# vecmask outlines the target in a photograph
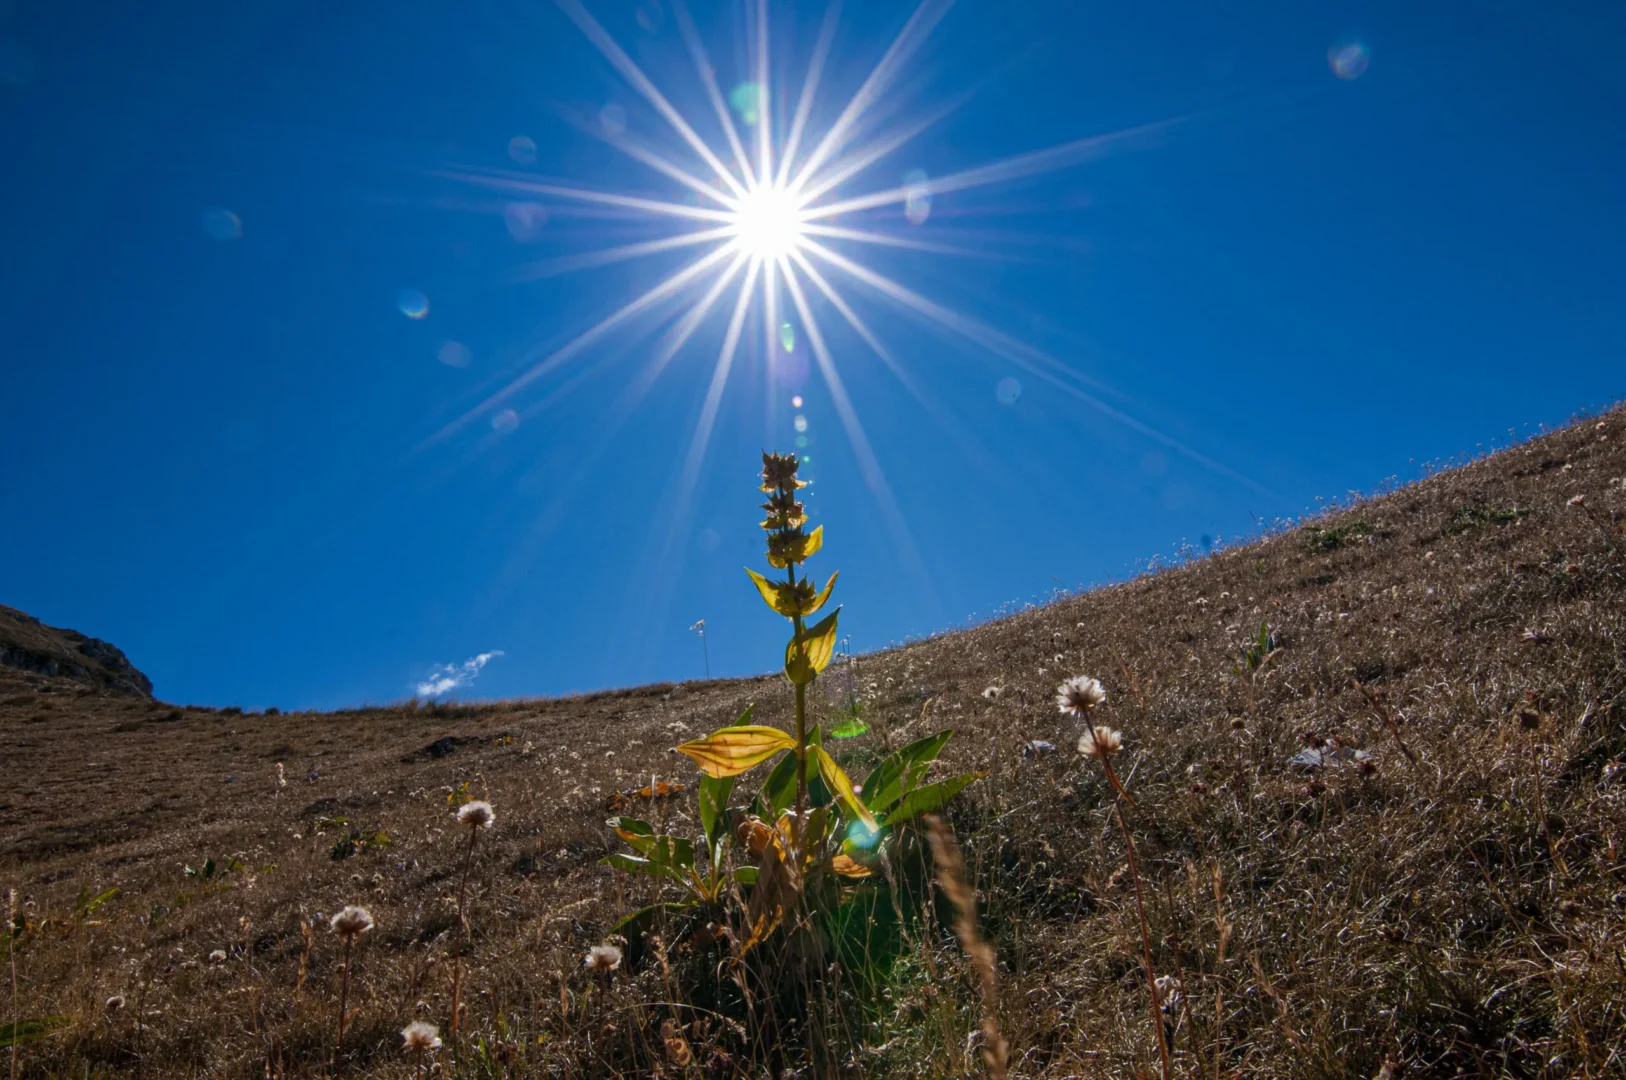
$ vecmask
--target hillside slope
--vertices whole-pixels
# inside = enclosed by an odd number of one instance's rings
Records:
[[[153,689],[150,680],[131,663],[121,650],[106,642],[75,631],[47,626],[31,615],[0,604],[0,669],[8,668],[78,681],[115,692],[150,697]]]
[[[854,768],[901,741],[953,726],[943,769],[988,772],[952,808],[999,960],[1001,1019],[1018,1076],[1157,1075],[1133,899],[1108,789],[1053,704],[1058,681],[1083,672],[1107,683],[1102,721],[1120,729],[1158,969],[1181,991],[1169,1015],[1178,1076],[1371,1077],[1386,1065],[1414,1076],[1622,1076],[1626,806],[1626,413],[1620,409],[1251,544],[965,631],[857,660],[852,677],[873,729],[838,746]],[[162,706],[35,674],[0,674],[0,880],[18,885],[30,931],[17,958],[23,1016],[65,1016],[64,1029],[25,1048],[25,1076],[54,1072],[249,1077],[323,1075],[337,986],[336,950],[320,921],[346,903],[366,903],[379,925],[358,953],[351,1072],[408,1076],[396,1030],[413,1018],[444,1024],[460,852],[448,800],[464,791],[495,803],[498,823],[474,855],[467,1022],[488,1047],[446,1075],[755,1075],[798,1062],[796,1047],[751,1047],[726,1023],[689,1023],[695,1062],[675,1065],[658,1031],[676,988],[662,963],[619,974],[602,1000],[581,959],[623,914],[658,897],[653,883],[616,876],[598,861],[619,845],[603,823],[614,794],[658,778],[692,783],[692,766],[668,749],[757,705],[756,721],[785,726],[791,699],[782,677],[657,686],[571,699],[267,716]],[[898,965],[884,1004],[851,1025],[850,1074],[964,1075],[978,1012],[965,965],[945,928],[922,931],[920,966]],[[1238,675],[1238,655],[1265,623],[1277,650],[1255,679]],[[696,812],[687,792],[656,809],[675,831]],[[75,897],[120,891],[75,926]],[[831,565],[839,565],[841,523],[830,523]]]

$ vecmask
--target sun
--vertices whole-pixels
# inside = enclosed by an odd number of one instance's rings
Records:
[[[788,187],[773,182],[752,185],[744,195],[735,201],[729,224],[729,229],[739,250],[757,260],[776,263],[793,255],[800,247],[804,238],[804,206]]]

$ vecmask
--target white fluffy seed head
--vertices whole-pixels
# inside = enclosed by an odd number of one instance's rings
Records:
[[[373,917],[367,909],[357,906],[346,906],[330,920],[330,927],[333,932],[347,939],[352,939],[371,930],[374,924]]]
[[[1102,704],[1107,700],[1106,691],[1099,680],[1085,676],[1076,676],[1067,680],[1058,687],[1056,698],[1058,709],[1061,713],[1077,717],[1084,717],[1089,710]]]
[[[1122,748],[1122,733],[1104,726],[1095,726],[1080,739],[1078,748],[1080,753],[1088,757],[1098,757],[1104,761],[1117,754]]]
[[[495,820],[494,809],[488,801],[477,800],[463,804],[458,810],[456,815],[459,823],[474,829],[485,829],[491,827]]]
[[[401,1031],[406,1050],[419,1052],[437,1050],[443,1045],[438,1035],[438,1030],[434,1025],[419,1021],[410,1024]]]
[[[591,947],[585,959],[585,965],[588,969],[598,973],[607,973],[618,968],[622,958],[622,952],[618,947],[608,944]]]

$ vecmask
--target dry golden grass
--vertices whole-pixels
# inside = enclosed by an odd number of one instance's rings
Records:
[[[858,660],[856,679],[874,730],[839,747],[854,769],[903,740],[954,726],[942,770],[989,772],[948,808],[997,963],[998,1017],[1013,1077],[1156,1075],[1160,1070],[1132,883],[1104,772],[1075,751],[1079,730],[1054,707],[1055,684],[1080,672],[1102,678],[1111,697],[1095,714],[1125,735],[1115,767],[1137,802],[1124,815],[1137,845],[1175,1075],[1200,1077],[1626,1076],[1626,879],[1620,847],[1626,816],[1626,411],[1619,410],[1245,546],[954,634]],[[64,1017],[57,1033],[20,1044],[19,1076],[294,1077],[330,1074],[342,950],[324,920],[348,903],[367,906],[378,924],[353,947],[343,1068],[349,1075],[416,1076],[399,1031],[414,1019],[449,1028],[452,942],[466,842],[447,795],[490,799],[498,817],[473,854],[463,986],[465,1040],[429,1055],[439,1076],[969,1075],[983,1069],[982,987],[934,897],[901,889],[907,946],[863,994],[815,978],[805,1018],[707,1015],[729,945],[629,943],[627,963],[601,979],[582,964],[620,915],[658,898],[655,885],[605,870],[607,799],[656,775],[692,786],[646,815],[695,831],[691,767],[668,748],[730,721],[753,700],[758,722],[785,725],[791,695],[783,677],[658,686],[572,699],[266,717],[151,704],[36,675],[0,674],[0,888],[16,886],[29,927],[15,954],[20,1017]],[[1278,648],[1253,679],[1239,673],[1239,656],[1265,621]],[[1312,744],[1370,755],[1303,773],[1290,759]],[[76,919],[75,899],[115,889],[100,909]],[[1059,753],[1024,757],[1029,740],[1049,740]]]

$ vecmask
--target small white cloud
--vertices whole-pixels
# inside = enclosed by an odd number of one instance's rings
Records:
[[[488,661],[504,655],[501,649],[480,654],[458,665],[451,664],[441,665],[433,669],[429,677],[416,686],[416,694],[421,697],[439,697],[472,684]]]

